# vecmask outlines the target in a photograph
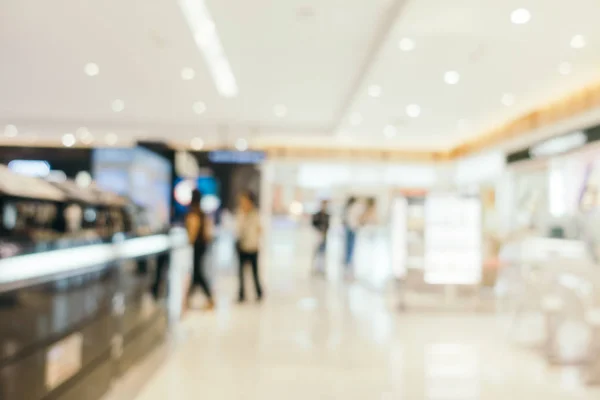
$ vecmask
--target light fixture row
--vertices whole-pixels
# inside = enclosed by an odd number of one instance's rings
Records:
[[[199,151],[203,149],[204,147],[204,142],[202,138],[198,137],[195,137],[191,139],[190,144],[191,149],[195,151]],[[249,145],[247,140],[243,138],[240,138],[236,140],[235,144],[235,148],[239,151],[245,151],[248,149]]]
[[[66,133],[62,135],[61,142],[64,147],[73,147],[79,142],[87,146],[91,145],[95,140],[94,136],[87,127],[80,127],[73,133]],[[18,136],[18,128],[14,125],[10,124],[5,126],[4,131],[4,136],[6,137],[13,138]],[[204,142],[202,138],[198,137],[194,137],[190,143],[191,150],[199,151],[204,148]],[[110,146],[115,146],[118,142],[118,136],[112,132],[105,133],[104,139],[105,143]],[[248,140],[241,138],[235,142],[235,148],[239,151],[245,151],[249,148]]]
[[[77,129],[75,134],[67,133],[62,136],[62,142],[65,146],[70,147],[76,144],[77,140],[81,141],[85,145],[89,145],[93,143],[95,139],[92,133],[85,127],[81,127]],[[14,138],[18,136],[19,132],[17,127],[13,124],[5,125],[4,132],[4,136],[10,138]],[[118,142],[118,138],[116,134],[110,132],[105,135],[105,142],[109,145],[114,145]]]

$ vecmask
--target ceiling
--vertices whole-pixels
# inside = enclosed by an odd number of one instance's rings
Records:
[[[29,0],[3,0],[0,22],[0,125],[17,125],[19,136],[2,140],[56,140],[85,126],[98,144],[111,131],[123,142],[137,138],[170,140],[188,145],[195,136],[212,145],[231,143],[242,137],[254,145],[281,143],[289,145],[371,146],[434,150],[446,149],[600,78],[600,3],[596,0],[572,0],[566,3],[543,0],[482,1],[478,0],[298,0],[276,1],[205,0],[240,91],[236,98],[221,97],[177,1],[165,0],[41,1]],[[511,12],[522,6],[531,11],[531,21],[521,26],[511,23]],[[574,35],[582,34],[588,46],[576,50],[569,45]],[[457,71],[461,78],[455,86],[444,83],[445,72]],[[406,107],[412,103],[421,106],[418,118],[407,117]],[[83,69],[90,62],[100,67],[97,76],[87,76]],[[398,45],[404,37],[415,43],[412,51],[402,51]],[[182,80],[182,68],[192,68],[194,79]],[[112,108],[115,99],[123,100],[124,110],[115,113]],[[373,84],[382,88],[379,98],[368,95]],[[559,64],[569,62],[570,74],[559,74]],[[194,104],[201,101],[206,111],[196,114]]]

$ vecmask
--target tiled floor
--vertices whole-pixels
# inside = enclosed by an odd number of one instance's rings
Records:
[[[577,369],[550,369],[536,352],[519,348],[509,342],[494,315],[465,313],[399,313],[392,302],[366,286],[310,278],[306,266],[309,252],[304,240],[294,240],[282,232],[270,246],[266,278],[268,297],[263,304],[250,303],[239,306],[231,302],[235,291],[235,282],[229,277],[221,278],[217,286],[219,297],[218,309],[213,314],[191,313],[180,327],[177,343],[155,373],[150,376],[135,400],[159,400],[170,399],[263,400],[352,399],[461,400],[600,399],[600,392],[587,389],[581,384]]]

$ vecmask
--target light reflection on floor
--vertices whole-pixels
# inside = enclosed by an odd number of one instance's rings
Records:
[[[335,279],[334,269],[341,267],[330,262],[328,279],[313,278],[308,268],[313,243],[306,239],[311,234],[288,230],[274,236],[264,270],[268,297],[263,304],[250,303],[240,306],[233,303],[236,286],[234,275],[226,273],[218,280],[218,310],[213,314],[196,313],[188,316],[180,329],[188,332],[137,397],[130,395],[121,398],[140,400],[186,399],[251,400],[341,399],[356,400],[376,399],[435,400],[502,400],[506,399],[583,400],[600,399],[600,392],[583,388],[576,369],[549,369],[538,354],[513,345],[498,326],[494,315],[465,313],[398,313],[390,300],[364,282],[346,283]]]

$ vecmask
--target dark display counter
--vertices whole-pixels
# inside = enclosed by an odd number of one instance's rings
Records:
[[[98,244],[0,260],[0,400],[36,400],[40,399],[85,400],[100,399],[108,390],[114,380],[121,376],[163,340],[167,331],[168,317],[166,276],[162,272],[169,261],[171,252],[186,246],[186,241],[171,235],[156,235],[140,238],[130,239],[114,244]]]

